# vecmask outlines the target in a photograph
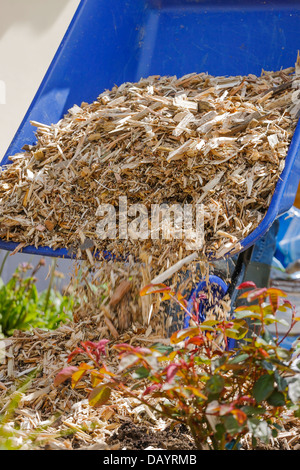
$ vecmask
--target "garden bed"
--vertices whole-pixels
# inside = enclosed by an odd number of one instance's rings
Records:
[[[186,427],[180,424],[172,428],[169,420],[163,419],[137,400],[113,391],[109,403],[99,408],[90,407],[86,398],[86,384],[82,383],[80,388],[72,389],[68,382],[56,388],[53,383],[55,376],[66,364],[68,354],[83,340],[98,340],[97,326],[91,319],[82,322],[64,325],[54,331],[35,330],[30,332],[15,331],[13,336],[4,340],[6,348],[6,356],[0,367],[0,387],[1,413],[8,412],[11,405],[15,400],[15,408],[5,425],[5,432],[13,434],[11,445],[21,449],[62,449],[66,450],[87,449],[107,450],[111,449],[138,450],[150,448],[174,450],[195,450],[195,444]],[[282,429],[276,438],[272,438],[269,445],[259,443],[255,449],[280,450],[300,450],[300,420],[295,418],[287,411],[279,419]],[[118,342],[126,341],[134,345],[149,345],[149,342],[168,341],[155,335],[147,335],[146,329],[139,325],[139,332],[135,327],[119,337]],[[242,449],[252,450],[250,437],[245,436],[242,442]],[[116,357],[110,353],[106,361],[112,367],[116,367]],[[25,389],[21,390],[25,380],[31,378]],[[110,345],[115,344],[112,337]]]

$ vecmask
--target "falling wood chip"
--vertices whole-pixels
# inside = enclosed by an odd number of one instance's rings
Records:
[[[129,281],[123,280],[118,286],[112,296],[109,303],[110,306],[115,307],[131,289],[132,287],[132,283]]]

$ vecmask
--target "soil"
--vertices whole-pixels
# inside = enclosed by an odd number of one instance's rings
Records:
[[[133,423],[128,422],[121,425],[115,433],[109,438],[107,442],[110,446],[119,445],[120,449],[133,450],[144,450],[149,447],[150,447],[168,450],[196,450],[193,440],[187,429],[184,425],[180,425],[173,428],[169,427],[162,431],[157,431],[153,432],[148,426],[140,425],[136,425]]]
[[[5,430],[15,435],[15,444],[23,450],[39,449],[52,450],[136,450],[159,449],[173,451],[195,451],[196,447],[187,427],[178,424],[171,426],[170,420],[163,419],[134,397],[129,397],[115,389],[106,405],[95,408],[88,404],[87,395],[90,385],[88,380],[82,380],[74,390],[68,381],[55,387],[54,381],[59,371],[66,367],[68,355],[84,341],[97,341],[108,333],[99,324],[98,316],[90,315],[81,321],[62,325],[57,330],[47,331],[37,328],[30,331],[15,331],[11,337],[2,340],[7,353],[0,365],[0,413],[10,409],[11,402],[25,377],[27,385],[19,397],[14,414],[8,417]],[[254,445],[250,436],[245,435],[241,441],[241,450],[300,450],[300,419],[294,417],[290,410],[284,410],[279,421],[281,428],[277,437],[272,438],[268,445],[258,442]],[[111,370],[117,370],[118,360],[113,346],[117,343],[129,343],[134,346],[163,341],[155,332],[150,334],[146,327],[132,325],[130,329],[119,335],[117,339],[110,337],[110,346],[107,350],[106,363]],[[78,356],[72,364],[80,363],[83,359]]]

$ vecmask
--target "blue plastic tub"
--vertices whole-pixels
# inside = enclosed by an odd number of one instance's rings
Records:
[[[211,288],[212,295],[213,295],[216,301],[222,298],[226,294],[228,287],[224,281],[219,277],[215,275],[209,275],[209,284]],[[191,313],[195,314],[194,307],[194,302],[199,294],[206,293],[208,288],[206,280],[201,280],[192,292],[189,298],[187,306],[187,310]],[[207,314],[212,307],[209,303],[207,299],[203,299],[199,305],[198,318],[202,323],[205,319]],[[186,314],[184,322],[184,328],[188,328],[190,317]]]
[[[250,73],[260,75],[262,70],[276,70],[294,65],[300,45],[300,2],[296,0],[121,0],[82,0],[38,90],[2,161],[2,165],[8,163],[8,156],[21,151],[23,145],[35,143],[35,129],[30,124],[30,119],[48,124],[55,123],[75,104],[94,101],[103,90],[128,81],[135,81],[152,74],[181,76],[191,72],[207,72],[213,75],[246,75]],[[260,224],[242,243],[242,250],[251,246],[266,232],[276,218],[290,208],[294,201],[300,174],[300,127],[298,124],[287,156],[285,168],[278,183],[267,214]],[[36,247],[27,246],[22,252],[47,256],[72,257],[65,248],[54,250],[47,247]],[[0,241],[0,249],[13,250],[17,244]]]
[[[195,314],[194,303],[197,298],[198,294],[206,294],[209,288],[211,293],[213,297],[213,304],[209,303],[208,299],[202,299],[199,303],[198,319],[202,322],[205,321],[206,317],[210,310],[214,308],[218,301],[224,297],[227,292],[228,288],[227,284],[218,276],[214,275],[210,275],[208,281],[209,286],[207,285],[207,281],[205,280],[200,281],[192,292],[189,298],[187,305],[187,310],[191,313]],[[233,349],[236,345],[236,340],[229,338],[227,340],[227,349]],[[183,329],[189,327],[190,316],[185,313]]]
[[[210,291],[214,298],[214,301],[212,305],[209,304],[208,300],[204,299],[199,302],[198,320],[201,322],[205,321],[207,315],[210,309],[214,309],[215,304],[227,294],[228,288],[227,284],[219,277],[215,275],[210,275],[208,280]],[[194,302],[199,294],[204,294],[207,292],[208,288],[206,280],[201,280],[193,290],[190,295],[187,305],[187,310],[191,313],[195,314],[194,306]],[[298,336],[288,336],[282,341],[281,346],[286,349],[291,349],[292,345]],[[231,350],[237,347],[238,343],[239,342],[232,338],[227,338],[227,349]],[[188,328],[190,320],[190,316],[187,314],[185,314],[183,328]],[[279,336],[280,341],[284,336]]]

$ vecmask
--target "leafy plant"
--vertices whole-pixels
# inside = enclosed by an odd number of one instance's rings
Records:
[[[42,258],[34,269],[29,263],[24,263],[19,265],[12,277],[5,285],[0,277],[0,331],[6,336],[10,336],[15,329],[24,330],[36,327],[51,329],[57,328],[59,324],[71,319],[72,309],[74,301],[71,296],[63,296],[57,291],[53,289],[53,282],[55,275],[54,263],[51,270],[51,276],[48,288],[45,292],[39,293],[36,287],[36,275],[41,266],[45,264]],[[29,277],[26,273],[31,270]]]
[[[17,389],[14,393],[11,394],[10,399],[7,405],[3,407],[3,405],[1,402],[0,424],[0,450],[16,450],[20,448],[20,445],[18,441],[18,430],[16,426],[11,426],[10,424],[13,416],[21,400],[23,394],[28,388],[32,380],[32,378],[35,372],[29,375]]]
[[[38,449],[42,446],[46,445],[51,440],[51,432],[47,436],[44,430],[47,430],[61,418],[59,413],[52,416],[49,420],[45,421],[41,424],[35,426],[32,423],[32,428],[22,428],[16,419],[16,411],[20,406],[21,401],[27,391],[32,385],[34,379],[39,370],[35,369],[29,373],[27,377],[21,381],[15,380],[16,391],[10,392],[8,396],[4,397],[0,400],[0,450],[29,450]],[[55,438],[61,437],[64,438],[70,435],[74,435],[78,430],[60,430],[55,433]]]
[[[239,289],[250,289],[241,295],[249,304],[256,299],[257,305],[247,305],[237,308],[234,320],[208,320],[200,323],[195,315],[187,311],[182,297],[174,295],[166,285],[148,286],[141,291],[142,295],[160,292],[180,303],[192,319],[191,326],[173,334],[170,339],[170,345],[154,344],[148,348],[122,344],[114,346],[119,355],[119,369],[117,373],[110,371],[104,360],[107,340],[103,339],[97,343],[86,341],[71,353],[68,359],[69,364],[78,355],[88,359],[77,366],[69,365],[56,376],[54,385],[58,386],[70,378],[74,389],[85,376],[90,378],[89,403],[96,407],[105,405],[111,397],[112,390],[116,389],[136,398],[158,413],[174,421],[188,426],[198,449],[237,449],[243,436],[250,432],[254,447],[258,439],[267,443],[271,436],[277,436],[282,411],[287,408],[300,418],[300,371],[297,365],[297,349],[286,350],[280,346],[282,339],[269,333],[267,326],[281,321],[276,316],[277,310],[292,309],[292,326],[299,321],[291,304],[285,299],[286,294],[279,289],[267,288],[259,289],[251,282],[240,284]],[[242,340],[234,350],[227,350],[227,338]],[[246,317],[255,321],[255,331],[247,338],[249,332]],[[157,404],[153,406],[153,397]]]

